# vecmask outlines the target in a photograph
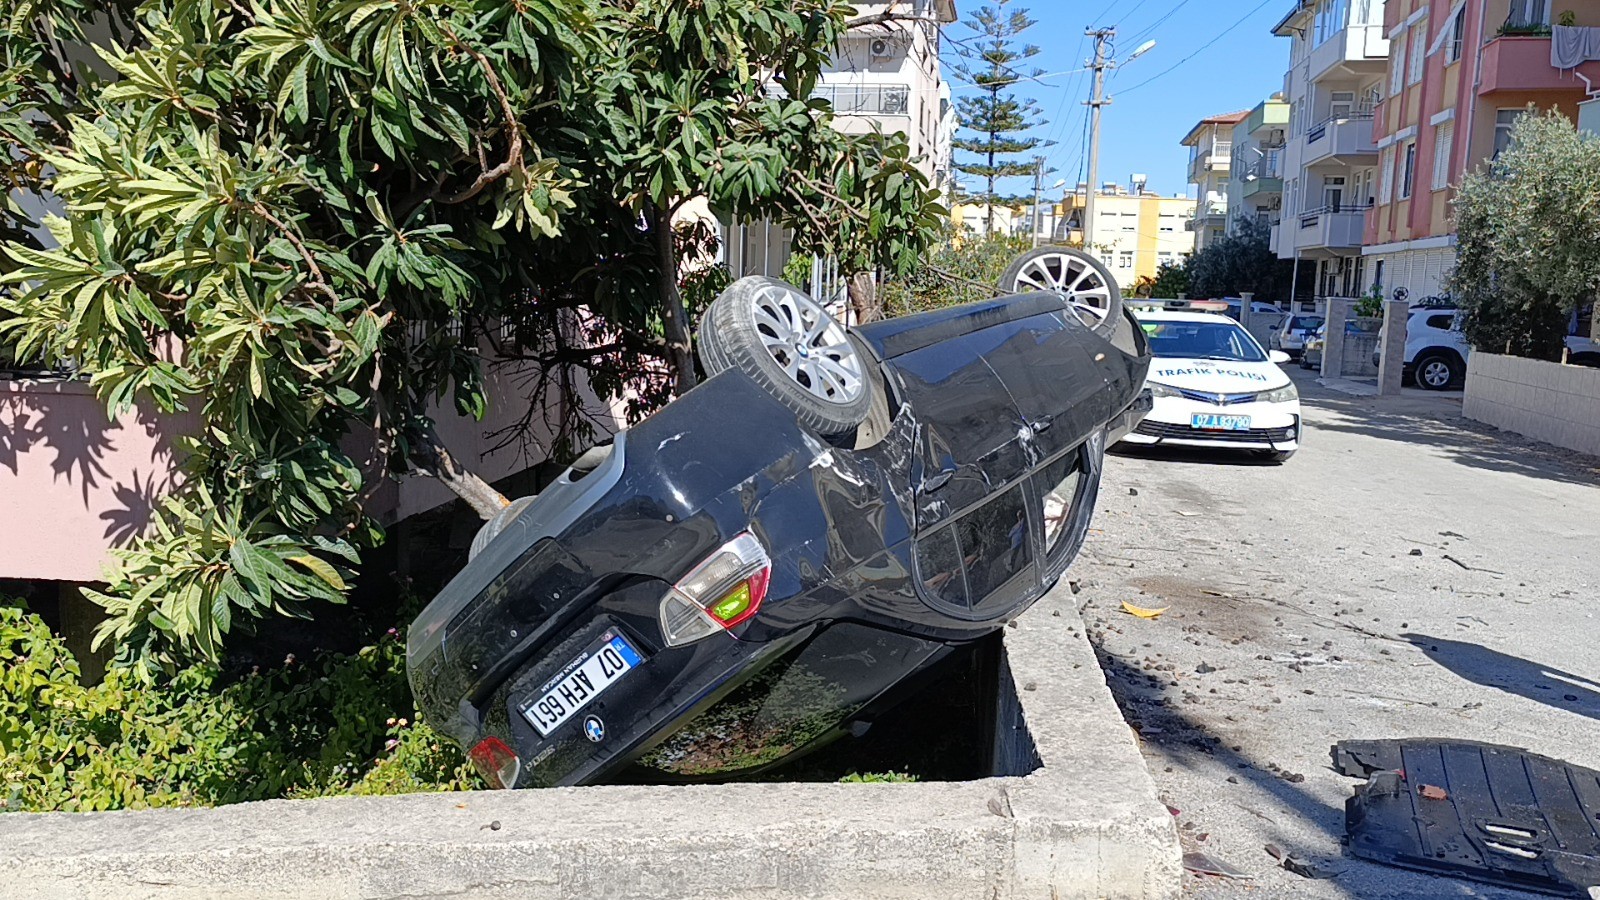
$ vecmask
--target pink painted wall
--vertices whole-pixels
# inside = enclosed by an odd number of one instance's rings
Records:
[[[146,528],[161,496],[172,488],[178,465],[171,438],[200,430],[196,415],[163,416],[144,406],[113,422],[85,381],[0,380],[0,578],[86,582],[103,580],[112,547],[123,546]],[[531,405],[525,398],[539,385],[533,368],[490,365],[486,377],[490,409],[483,423],[457,415],[448,399],[432,408],[438,432],[462,464],[492,483],[549,458],[553,416],[536,415],[526,440],[500,448],[495,432],[519,421]],[[392,478],[377,490],[368,507],[386,525],[453,501],[455,496],[430,476]],[[615,431],[622,421],[617,409],[598,402],[585,388],[583,395],[598,432]],[[351,438],[346,447],[370,475],[382,467],[370,451],[373,441]]]
[[[177,466],[170,436],[198,427],[194,416],[163,416],[144,406],[112,422],[86,382],[78,381],[0,380],[0,578],[101,581],[109,548],[125,544],[146,527],[160,496],[171,488]]]

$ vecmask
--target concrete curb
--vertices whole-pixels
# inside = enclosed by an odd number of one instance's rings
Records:
[[[756,784],[680,787],[611,787],[254,803],[219,809],[0,816],[0,898],[258,898],[287,896],[341,898],[439,897],[619,898],[917,898],[1177,898],[1183,874],[1176,830],[1107,687],[1065,584],[1035,606],[1004,634],[1012,693],[1003,692],[996,757],[1007,772],[1035,771],[962,783],[892,785]]]

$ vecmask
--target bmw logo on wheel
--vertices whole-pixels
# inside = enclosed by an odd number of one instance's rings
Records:
[[[594,715],[590,715],[585,718],[583,725],[585,735],[592,742],[598,743],[603,740],[605,733],[605,726],[601,719]]]

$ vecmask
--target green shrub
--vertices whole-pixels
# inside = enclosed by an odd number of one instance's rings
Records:
[[[212,665],[182,669],[169,681],[150,686],[114,669],[100,685],[84,686],[76,660],[40,618],[14,606],[0,609],[0,808],[46,811],[211,805],[273,798],[469,789],[478,784],[456,747],[413,719],[413,704],[405,678],[403,641],[395,630],[354,654],[322,656],[304,663],[290,658],[275,672],[252,672],[230,682]]]

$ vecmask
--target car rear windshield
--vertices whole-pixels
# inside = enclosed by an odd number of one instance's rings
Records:
[[[1290,327],[1295,330],[1312,330],[1324,323],[1320,317],[1311,316],[1296,316],[1292,318]]]
[[[1153,355],[1159,358],[1177,358],[1210,359],[1247,362],[1262,362],[1267,358],[1253,339],[1238,324],[1206,321],[1146,321],[1141,324],[1148,335]]]

